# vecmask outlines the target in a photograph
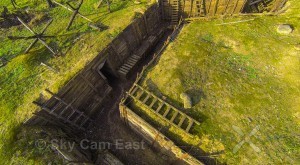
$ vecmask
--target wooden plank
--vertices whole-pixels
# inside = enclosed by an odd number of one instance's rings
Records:
[[[88,84],[86,85],[90,86],[94,91],[94,92],[98,93],[98,91],[96,87],[87,79],[81,74],[78,75]]]
[[[135,86],[134,87],[134,88],[131,93],[131,94],[135,95],[134,94],[139,88]]]
[[[164,105],[166,105],[162,102],[158,108],[157,108],[156,112],[159,113],[159,112],[163,106]]]
[[[168,107],[164,114],[163,113],[163,117],[166,117],[169,112],[171,109],[171,107],[169,105]]]
[[[140,97],[146,92],[142,91],[140,91],[142,92],[135,97],[138,99],[142,98]]]
[[[178,111],[176,111],[174,115],[172,117],[170,121],[171,122],[173,123],[174,120],[178,114]]]
[[[138,60],[131,58],[127,60],[129,61],[128,62],[136,63]]]
[[[60,112],[58,116],[61,117],[66,110],[72,106],[72,105],[76,100],[76,98],[75,98],[70,102],[72,103],[70,103]]]
[[[185,114],[181,119],[179,123],[178,122],[178,127],[181,127],[183,123],[186,118]]]
[[[129,67],[127,68],[132,69],[133,65],[131,65],[127,63],[126,63],[122,66]]]
[[[190,120],[190,122],[188,126],[185,131],[189,133],[189,131],[191,128],[194,122],[194,120]]]
[[[157,102],[157,98],[154,98],[152,101],[152,102],[149,106],[151,109],[156,102]]]
[[[150,95],[147,95],[145,99],[143,101],[144,105],[146,102],[150,97]]]

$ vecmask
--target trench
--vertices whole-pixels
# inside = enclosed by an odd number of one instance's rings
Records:
[[[134,82],[137,77],[137,73],[140,73],[143,67],[149,63],[153,58],[155,53],[156,54],[159,52],[163,46],[165,42],[171,34],[173,30],[167,30],[164,35],[158,43],[158,44],[153,47],[151,52],[147,58],[143,60],[130,76],[128,77],[127,81],[123,81],[114,77],[110,81],[112,85],[113,89],[113,99],[107,105],[101,113],[99,113],[95,120],[100,122],[95,124],[98,125],[90,129],[88,139],[97,139],[97,141],[108,141],[114,143],[119,139],[124,139],[125,141],[140,142],[144,140],[132,131],[131,129],[127,127],[121,119],[119,109],[119,104],[125,92],[132,86]],[[111,152],[120,159],[123,163],[128,164],[149,164],[154,161],[157,161],[165,164],[169,164],[168,160],[164,160],[158,157],[149,145],[146,145],[146,150],[125,150],[112,149]]]
[[[77,117],[73,118],[70,114],[67,121],[61,118],[61,114],[54,116],[52,112],[47,111],[45,103],[37,104],[43,109],[37,113],[37,117],[29,121],[30,125],[53,125],[64,130],[69,135],[76,135],[79,139],[86,139],[97,142],[108,142],[111,144],[115,144],[117,140],[121,139],[127,142],[144,142],[144,139],[129,128],[122,120],[120,116],[119,105],[126,92],[131,88],[137,77],[137,74],[141,72],[146,65],[158,54],[160,54],[169,38],[175,39],[180,31],[180,27],[174,36],[173,28],[167,28],[170,24],[174,24],[174,18],[170,18],[165,12],[165,8],[152,7],[143,17],[134,22],[127,28],[103,51],[62,89],[46,102],[49,110],[56,108],[61,111],[68,111],[70,105],[74,106],[76,110],[82,113]],[[175,160],[171,160],[159,154],[151,145],[145,144],[145,149],[137,149],[121,150],[114,147],[107,149],[125,164],[154,164],[173,164]],[[145,42],[152,43],[147,50],[143,58],[127,73],[124,76],[120,75],[122,67],[127,60],[139,47],[143,47]],[[80,121],[83,113],[93,119],[92,125],[84,131],[74,128],[75,123],[68,122],[72,118]],[[92,150],[91,159],[94,163],[97,158],[97,150]],[[208,164],[215,164],[216,160],[201,160]],[[64,107],[56,106],[63,101],[68,106]],[[154,42],[151,38],[152,36],[156,37],[157,42]],[[174,164],[185,164],[179,160]],[[163,32],[156,29],[165,29]],[[253,10],[247,7],[245,10]],[[189,148],[184,149],[189,151]]]

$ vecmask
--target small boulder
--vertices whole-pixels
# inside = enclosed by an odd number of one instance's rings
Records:
[[[184,105],[184,108],[187,109],[192,108],[192,98],[186,93],[182,93],[181,92],[180,97],[183,101]]]
[[[289,34],[293,32],[293,29],[291,25],[286,24],[282,24],[277,27],[277,32],[281,34]]]

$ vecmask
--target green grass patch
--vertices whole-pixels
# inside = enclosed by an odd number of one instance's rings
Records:
[[[249,16],[201,21],[195,21],[185,26],[177,39],[166,49],[157,65],[147,71],[144,79],[143,86],[149,88],[158,95],[165,95],[174,105],[184,107],[179,95],[184,92],[191,93],[194,106],[185,113],[201,120],[201,126],[194,130],[201,142],[203,141],[212,145],[200,146],[205,152],[212,153],[218,151],[224,152],[217,157],[219,161],[231,164],[299,164],[300,141],[298,133],[300,129],[300,76],[299,71],[300,61],[299,50],[296,46],[300,43],[300,34],[299,11],[300,3],[295,0],[290,0],[290,10],[280,16]],[[243,139],[231,126],[239,126],[247,136],[256,126],[260,126],[259,131],[250,139],[262,152],[256,153],[247,142],[235,154],[232,149]],[[285,35],[277,34],[276,29],[279,24],[291,24],[294,28],[293,34]],[[234,22],[249,19],[255,19],[251,21],[226,25],[219,25],[225,22]],[[217,150],[210,150],[214,146],[219,146]]]
[[[105,5],[97,9],[96,7],[99,0],[93,0],[85,1],[80,10],[81,13],[91,19],[96,23],[108,27],[102,31],[93,30],[87,26],[88,22],[77,16],[69,32],[65,30],[72,13],[59,6],[49,10],[45,0],[18,0],[17,2],[20,8],[24,9],[26,8],[33,17],[29,24],[36,32],[40,32],[46,24],[45,18],[53,18],[53,22],[45,33],[47,35],[54,35],[55,37],[46,41],[52,47],[62,52],[61,56],[54,58],[51,57],[51,53],[39,43],[27,54],[23,53],[33,40],[21,40],[11,41],[6,36],[28,36],[32,35],[29,31],[22,26],[14,26],[8,29],[0,29],[0,57],[4,57],[9,60],[8,64],[0,69],[0,110],[1,114],[0,123],[1,138],[0,151],[0,164],[7,164],[10,162],[20,162],[32,164],[41,163],[39,155],[35,158],[31,155],[29,159],[28,154],[19,154],[19,150],[22,149],[18,143],[17,135],[20,130],[20,126],[26,119],[30,118],[37,107],[32,104],[32,101],[36,100],[44,89],[49,88],[53,91],[56,92],[65,84],[101,51],[115,37],[128,25],[131,23],[136,16],[135,11],[145,10],[154,1],[143,1],[139,4],[135,4],[131,1],[114,1],[111,7],[111,12],[109,14]],[[3,0],[0,5],[8,6],[11,13],[14,10],[9,0]],[[39,64],[45,63],[59,71],[56,73]],[[51,159],[47,161],[51,162]]]

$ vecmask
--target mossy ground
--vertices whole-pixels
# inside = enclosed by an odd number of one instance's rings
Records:
[[[109,14],[105,5],[98,9],[96,7],[100,0],[94,0],[84,1],[80,12],[97,23],[105,25],[108,28],[101,31],[94,30],[86,26],[88,22],[77,16],[74,23],[69,32],[65,30],[72,13],[58,6],[49,10],[45,0],[20,0],[16,1],[20,8],[27,8],[30,13],[34,15],[33,19],[28,23],[35,31],[39,32],[45,26],[46,22],[41,20],[45,16],[53,18],[53,22],[46,32],[47,35],[55,35],[55,38],[47,39],[47,43],[53,47],[58,48],[62,54],[56,58],[52,58],[51,53],[39,43],[27,54],[22,53],[33,40],[23,40],[11,41],[6,37],[10,35],[15,36],[27,36],[32,34],[21,25],[12,27],[8,29],[0,29],[0,57],[4,56],[9,61],[7,65],[0,68],[0,108],[1,116],[0,118],[1,140],[0,144],[1,150],[0,164],[7,164],[13,156],[15,158],[12,161],[24,164],[30,163],[34,164],[43,162],[33,155],[24,158],[21,153],[22,147],[16,145],[17,136],[16,135],[20,128],[20,124],[30,117],[37,107],[32,104],[32,101],[36,100],[45,88],[49,88],[56,93],[61,87],[90,61],[116,36],[135,18],[137,12],[145,10],[153,1],[142,0],[138,5],[132,1],[114,0],[111,7],[111,12]],[[13,8],[9,0],[1,0],[0,6],[6,5],[12,12]],[[59,71],[56,73],[39,64],[45,63]],[[14,154],[18,152],[18,157]]]
[[[165,95],[175,105],[183,107],[180,94],[184,92],[188,93],[193,97],[194,107],[185,111],[190,115],[201,120],[202,125],[194,130],[199,140],[202,144],[201,148],[208,153],[222,151],[217,160],[230,164],[300,164],[300,139],[299,135],[300,125],[300,53],[299,49],[300,37],[300,14],[299,10],[300,2],[293,0],[289,1],[290,8],[287,12],[278,16],[247,16],[230,18],[194,21],[184,27],[179,36],[166,50],[162,55],[157,65],[147,70],[144,80],[143,85],[158,95]],[[256,134],[250,138],[251,142],[260,148],[261,152],[255,152],[247,142],[234,154],[233,149],[244,137],[237,133],[231,126],[237,126],[247,135],[257,126],[261,127]],[[294,32],[288,35],[277,34],[276,29],[279,24],[293,24]],[[242,23],[219,25],[223,23],[250,19],[254,20]],[[161,118],[151,117],[157,121]]]

